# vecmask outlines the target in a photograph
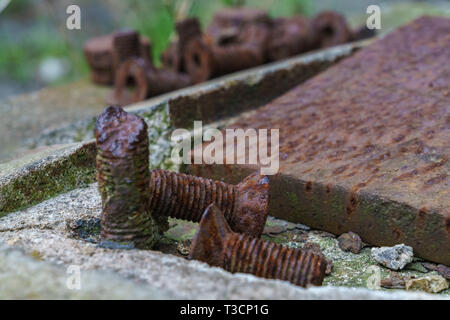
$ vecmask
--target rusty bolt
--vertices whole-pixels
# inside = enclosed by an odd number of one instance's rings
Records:
[[[148,197],[150,180],[147,126],[144,120],[134,114],[130,114],[118,107],[108,107],[98,118],[94,128],[94,132],[97,144],[97,178],[99,191],[102,201],[101,228],[101,234],[104,239],[120,242],[132,242],[135,247],[144,248],[152,247],[155,243],[161,230],[158,225],[152,217]]]
[[[272,30],[271,38],[267,47],[267,53],[269,60],[276,61],[284,59],[307,51],[311,49],[311,38],[310,21],[306,17],[300,16],[289,18],[283,18],[275,20]]]
[[[310,251],[306,250],[285,247],[278,244],[236,233],[232,231],[220,209],[212,203],[206,210],[201,220],[200,225],[192,243],[189,258],[205,262],[212,266],[221,267],[233,273],[249,273],[263,278],[284,280],[303,287],[311,285],[320,286],[324,278],[327,262],[320,256]]]
[[[140,52],[139,34],[134,30],[121,30],[114,33],[112,42],[113,50],[113,56],[114,68],[116,69],[126,60],[131,57],[135,57],[139,56]]]
[[[251,44],[234,44],[223,46],[212,45],[207,43],[204,39],[199,38],[191,41],[186,51],[185,56],[186,69],[191,78],[194,83],[199,83],[205,81],[214,77],[256,66],[264,63],[265,54],[261,47]]]
[[[267,176],[263,176],[258,173],[254,173],[247,177],[240,183],[236,185],[229,184],[219,181],[163,170],[156,169],[151,171],[150,188],[150,207],[156,216],[170,216],[176,218],[199,222],[203,213],[209,204],[214,203],[222,210],[228,223],[234,231],[247,234],[256,237],[260,237],[263,231],[268,212],[269,196],[269,181]]]
[[[338,13],[333,11],[323,11],[314,17],[312,21],[312,26],[313,38],[314,46],[318,48],[324,48],[349,42],[352,38],[352,32],[347,23],[345,17]]]
[[[114,90],[112,94],[109,98],[109,103],[123,106],[132,103],[144,100],[150,97],[189,86],[191,82],[189,76],[185,74],[163,69],[157,69],[150,65],[142,58],[131,58],[124,62],[117,71]],[[134,86],[132,93],[126,88],[130,78]]]
[[[178,48],[178,42],[176,41],[171,43],[170,43],[166,50],[162,53],[161,58],[162,63],[164,68],[175,72],[179,72],[181,69],[181,62],[182,58],[180,54],[180,52]]]
[[[251,8],[241,8],[226,8],[218,11],[214,16],[211,23],[208,27],[206,32],[213,40],[215,44],[220,44],[224,42],[224,39],[236,38],[240,31],[246,26],[252,24],[263,24],[270,25],[271,20],[267,12],[261,9]]]
[[[200,24],[197,18],[187,18],[176,23],[176,28],[178,39],[170,44],[166,50],[162,53],[161,59],[163,63],[164,68],[176,72],[185,72],[184,53],[187,47],[191,40],[202,37],[202,32]]]
[[[83,49],[86,60],[91,70],[91,78],[94,83],[108,85],[113,84],[115,76],[116,70],[122,61],[135,56],[144,58],[148,64],[152,63],[150,54],[151,46],[149,39],[143,36],[139,36],[136,31],[131,30],[129,31],[120,31],[110,34],[89,39],[84,45]]]

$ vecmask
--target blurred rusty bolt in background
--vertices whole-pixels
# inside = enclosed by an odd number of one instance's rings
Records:
[[[221,209],[232,230],[255,237],[260,237],[262,233],[267,219],[269,199],[269,178],[258,173],[253,173],[236,186],[219,181],[163,170],[156,169],[151,171],[150,188],[150,206],[155,215],[170,216],[175,218],[199,222],[207,206],[213,203]]]
[[[176,23],[176,28],[178,39],[170,44],[166,51],[163,53],[161,58],[163,63],[164,68],[171,70],[175,72],[180,72],[185,73],[186,71],[184,59],[184,53],[189,43],[194,39],[202,37],[202,32],[200,24],[197,18],[187,18]]]
[[[144,120],[134,114],[130,114],[118,107],[109,107],[98,117],[94,130],[97,146],[97,178],[99,191],[102,200],[101,233],[103,239],[126,243],[131,242],[138,248],[151,248],[157,241],[162,228],[152,217],[148,195],[150,191],[149,153],[147,129],[147,125]]]
[[[279,244],[273,243],[233,232],[219,209],[212,203],[206,210],[201,220],[199,228],[192,243],[189,258],[205,262],[212,266],[221,267],[233,273],[249,273],[263,278],[284,280],[303,287],[311,285],[321,286],[324,278],[327,262],[320,256],[310,251],[306,250],[284,247]]]
[[[122,106],[143,100],[150,97],[189,86],[191,83],[189,76],[183,73],[178,73],[171,70],[161,69],[157,69],[142,58],[130,58],[120,65],[116,73],[115,82],[115,88],[108,99],[108,103]],[[130,81],[134,84],[133,88],[128,89],[127,85]]]
[[[109,85],[113,84],[116,71],[122,62],[132,57],[140,57],[149,63],[152,63],[151,52],[151,43],[149,39],[143,36],[139,36],[137,32],[133,30],[122,30],[111,34],[97,37],[87,40],[83,48],[84,54],[87,62],[91,70],[91,77],[93,82],[98,84]]]
[[[358,30],[351,30],[343,16],[333,11],[323,11],[311,19],[300,15],[288,18],[271,18],[264,9],[240,8],[226,8],[218,11],[204,33],[197,18],[188,18],[175,22],[176,36],[161,56],[163,68],[156,68],[152,62],[150,41],[133,30],[121,30],[109,35],[93,38],[85,43],[84,52],[91,71],[92,80],[96,83],[110,85],[114,83],[115,89],[107,98],[108,104],[125,105],[194,84],[200,83],[215,77],[257,66],[268,62],[280,60],[312,50],[341,44],[374,36],[376,30],[370,30],[365,26]]]
[[[353,32],[348,25],[346,20],[344,16],[336,12],[332,11],[324,11],[315,16],[312,21],[312,26],[311,28],[313,33],[314,43],[313,47],[320,48],[325,48],[337,45],[346,43],[352,40],[353,36]]]

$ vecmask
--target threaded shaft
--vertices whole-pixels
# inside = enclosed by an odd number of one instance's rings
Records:
[[[293,248],[284,247],[279,244],[273,243],[241,234],[232,233],[227,236],[225,242],[223,256],[223,268],[233,273],[240,272],[253,274],[257,276],[269,279],[277,279],[284,280],[303,287],[310,285],[321,285],[325,274],[326,262],[323,258],[309,251]]]
[[[220,75],[249,68],[263,63],[263,59],[260,48],[251,44],[234,44],[236,45],[222,46],[212,46],[214,63],[213,67],[214,69],[212,73],[215,75]]]
[[[99,191],[102,199],[101,232],[102,237],[106,239],[121,242],[134,242],[135,247],[148,247],[154,244],[157,238],[158,228],[151,216],[148,199],[150,176],[148,169],[149,159],[147,127],[144,121],[136,116],[128,114],[118,107],[108,107],[96,123],[95,132],[97,143],[97,176]]]
[[[202,215],[209,204],[214,203],[221,209],[226,219],[230,221],[234,212],[234,208],[236,195],[236,186],[219,181],[163,170],[151,170],[150,187],[150,207],[155,216],[170,216],[175,218],[188,220],[196,222],[200,221]]]
[[[136,31],[132,30],[128,31],[120,31],[115,33],[113,37],[113,47],[114,61],[116,68],[123,62],[129,58],[138,56],[140,52],[140,48],[139,35]]]

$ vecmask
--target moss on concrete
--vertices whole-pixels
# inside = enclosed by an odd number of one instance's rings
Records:
[[[95,181],[95,145],[91,143],[86,144],[64,149],[51,156],[40,160],[34,161],[0,179],[0,217],[9,212],[15,211],[35,204],[61,193],[77,188],[85,186]]]

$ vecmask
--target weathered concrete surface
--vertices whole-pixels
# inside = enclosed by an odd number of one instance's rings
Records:
[[[412,246],[417,256],[450,265],[450,133],[450,64],[450,18],[420,18],[396,31],[292,90],[283,96],[232,124],[230,128],[280,128],[280,173],[271,177],[270,215],[340,234],[351,230],[359,234],[365,242],[377,245],[391,245],[402,243]],[[194,165],[187,169],[192,173],[232,182],[238,181],[250,172],[256,170],[257,166],[218,166]]]
[[[156,251],[140,250],[109,249],[99,246],[97,237],[99,229],[92,226],[79,233],[74,232],[81,222],[90,221],[100,218],[101,205],[96,183],[85,188],[77,189],[48,200],[28,209],[16,212],[0,218],[0,278],[0,298],[116,298],[121,299],[138,298],[205,299],[435,299],[441,297],[421,294],[409,294],[401,291],[390,293],[372,291],[365,289],[327,287],[304,289],[279,280],[267,280],[244,274],[231,274],[219,268],[212,268],[205,264]],[[73,274],[67,271],[68,266],[79,266],[81,271],[81,291],[67,289],[67,282]],[[20,248],[26,255],[15,252],[11,248]]]
[[[104,108],[104,99],[109,89],[106,87],[94,86],[86,80],[83,80],[72,84],[54,87],[50,87],[31,93],[9,98],[5,100],[0,101],[0,161],[6,161],[20,154],[28,149],[26,140],[34,137],[45,130],[51,130],[79,119],[83,119],[100,113]]]

